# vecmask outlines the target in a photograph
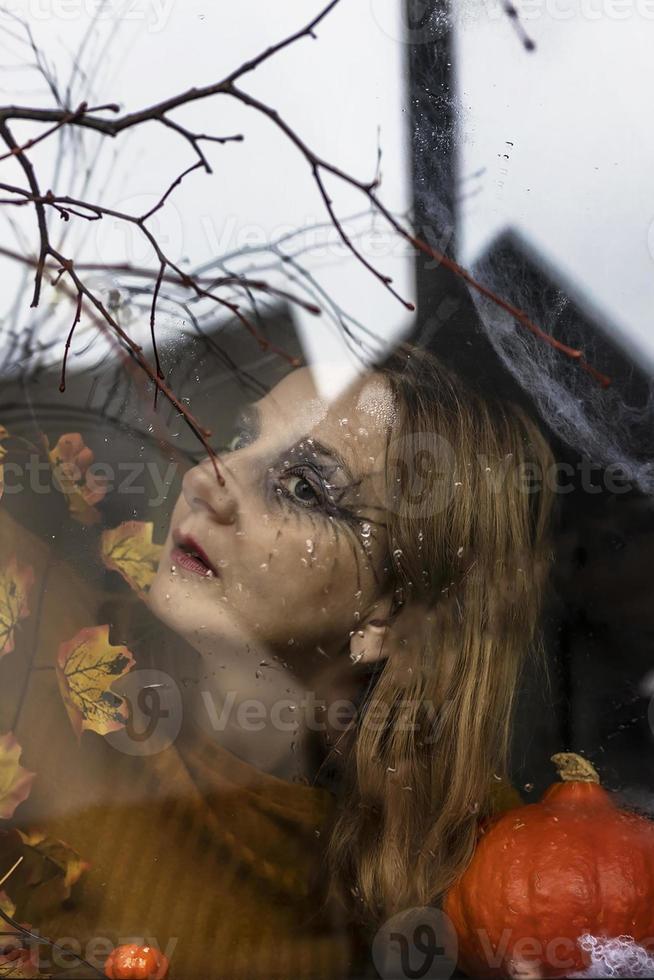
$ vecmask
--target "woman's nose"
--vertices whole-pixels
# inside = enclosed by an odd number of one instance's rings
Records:
[[[225,524],[235,523],[238,507],[237,499],[234,489],[234,478],[228,471],[222,460],[217,464],[225,482],[223,486],[218,482],[214,468],[210,458],[206,458],[186,472],[182,481],[182,491],[189,507],[193,510],[207,510],[215,520]]]

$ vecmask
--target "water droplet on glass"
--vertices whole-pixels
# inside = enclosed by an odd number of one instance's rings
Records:
[[[461,557],[463,554],[464,549],[461,545],[457,551],[457,557]]]
[[[524,788],[525,792],[529,793],[533,791],[534,787],[534,783],[526,783],[525,785],[524,783]]]
[[[402,557],[403,553],[402,549],[398,548],[393,551],[393,556],[398,560]]]
[[[340,426],[344,426],[348,425],[348,421],[350,421],[346,418],[341,418],[343,419],[339,419],[339,424]]]
[[[312,540],[307,538],[306,542],[306,546],[307,550],[311,555],[313,553],[314,549],[314,544]]]
[[[264,562],[260,564],[260,568],[265,571],[269,570],[268,569],[268,564],[265,562]]]
[[[218,562],[219,567],[223,568],[228,566],[229,565],[228,561],[224,559],[220,559]]]
[[[364,523],[361,528],[361,536],[364,538],[369,538],[371,533],[371,527],[369,523]]]

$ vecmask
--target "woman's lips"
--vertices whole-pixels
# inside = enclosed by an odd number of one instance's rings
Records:
[[[192,572],[207,577],[213,577],[218,575],[217,571],[210,562],[204,551],[194,538],[175,529],[173,533],[173,540],[174,546],[171,552],[171,561]]]
[[[215,577],[215,573],[199,558],[184,551],[180,548],[176,546],[171,551],[171,562],[187,570],[205,577]]]

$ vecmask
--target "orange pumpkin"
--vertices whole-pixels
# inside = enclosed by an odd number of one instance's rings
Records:
[[[164,980],[167,974],[169,964],[167,958],[157,949],[151,946],[141,946],[134,944],[127,944],[116,947],[109,956],[105,964],[105,975],[112,980]]]
[[[563,753],[551,757],[563,781],[550,786],[539,802],[514,808],[483,826],[471,864],[447,894],[443,906],[459,937],[459,967],[473,977],[504,977],[518,974],[558,978],[587,968],[588,960],[576,941],[585,933],[609,938],[627,935],[650,949],[654,941],[654,821],[618,808],[588,761],[576,755]]]

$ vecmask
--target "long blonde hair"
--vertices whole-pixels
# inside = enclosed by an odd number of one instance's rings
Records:
[[[553,457],[545,437],[523,409],[498,397],[481,397],[430,353],[405,344],[374,368],[387,378],[395,398],[397,415],[388,437],[386,475],[389,505],[387,520],[392,587],[401,604],[426,609],[424,630],[387,658],[356,719],[346,763],[344,788],[327,847],[331,897],[338,896],[359,920],[375,924],[404,908],[438,902],[472,857],[479,819],[493,810],[493,787],[507,778],[512,712],[521,670],[529,653],[540,648],[538,624],[551,556],[550,537],[554,514]],[[410,485],[416,469],[429,476],[418,495]]]

